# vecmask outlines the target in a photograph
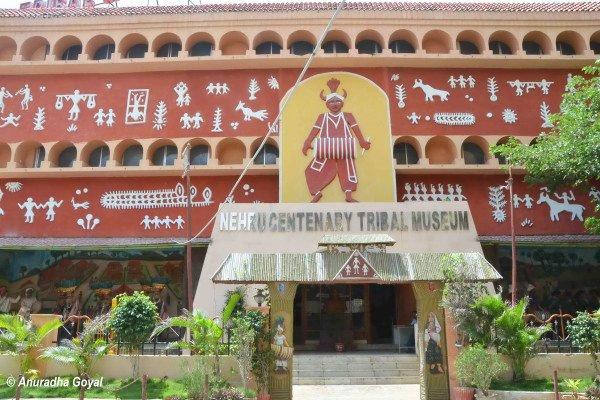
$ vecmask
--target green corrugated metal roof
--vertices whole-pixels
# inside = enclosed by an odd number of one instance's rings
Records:
[[[386,234],[332,234],[330,235],[324,235],[318,244],[321,246],[332,245],[364,244],[368,245],[373,244],[383,244],[392,245],[397,242],[390,236]]]
[[[233,253],[228,256],[213,277],[213,281],[219,283],[253,283],[276,282],[332,282],[352,253],[319,252],[318,253],[275,253],[271,254],[249,253]],[[450,263],[474,281],[491,281],[501,279],[500,275],[481,253],[396,253],[362,252],[364,256],[384,282],[440,281],[444,280],[442,266]]]

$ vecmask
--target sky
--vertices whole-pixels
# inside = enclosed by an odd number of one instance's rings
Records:
[[[156,5],[158,1],[158,5],[183,5],[188,4],[188,0],[123,0],[119,0],[119,6],[123,7],[127,6]],[[240,3],[249,2],[253,3],[260,2],[300,2],[297,0],[252,0],[248,1],[240,0],[191,0],[192,4],[209,3]],[[18,8],[21,3],[29,0],[0,0],[0,8]],[[548,3],[558,1],[538,0],[500,0],[503,2],[525,2]],[[452,2],[496,2],[489,0],[439,0],[437,1]],[[302,0],[305,1],[321,1],[319,0]],[[566,0],[569,1],[578,1],[576,0]],[[362,0],[366,2],[371,0]],[[96,0],[96,2],[100,2],[100,0]]]

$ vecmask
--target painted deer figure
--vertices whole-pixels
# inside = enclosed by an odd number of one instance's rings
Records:
[[[254,111],[250,108],[245,106],[245,102],[240,101],[239,102],[235,109],[237,111],[242,111],[244,116],[243,118],[245,121],[249,121],[253,118],[263,121],[268,117],[268,115],[267,111],[263,109]]]
[[[438,96],[441,101],[447,101],[450,93],[447,91],[436,89],[429,85],[423,83],[422,79],[415,79],[413,89],[420,88],[424,92],[425,96],[425,101],[434,101],[434,96]]]
[[[585,207],[579,204],[571,204],[565,201],[561,203],[555,200],[551,199],[546,191],[541,191],[537,204],[547,203],[550,208],[550,217],[551,221],[559,221],[559,214],[564,211],[571,212],[571,222],[576,218],[581,221],[583,221],[583,217],[582,215]]]

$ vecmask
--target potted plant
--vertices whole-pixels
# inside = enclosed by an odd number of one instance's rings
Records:
[[[489,392],[492,380],[508,370],[508,366],[502,360],[497,353],[493,353],[478,344],[464,348],[459,354],[456,361],[456,371],[459,382],[467,387],[459,393],[454,392],[460,396],[456,398],[462,400],[473,399],[473,387],[478,390],[476,398],[479,400],[488,400],[494,397]]]

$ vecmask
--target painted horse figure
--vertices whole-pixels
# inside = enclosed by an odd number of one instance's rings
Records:
[[[551,221],[559,221],[559,214],[564,211],[571,212],[571,222],[576,218],[583,222],[583,212],[585,209],[585,207],[579,204],[571,204],[564,200],[561,202],[551,199],[546,191],[541,191],[537,204],[547,203],[550,208],[550,217]]]

